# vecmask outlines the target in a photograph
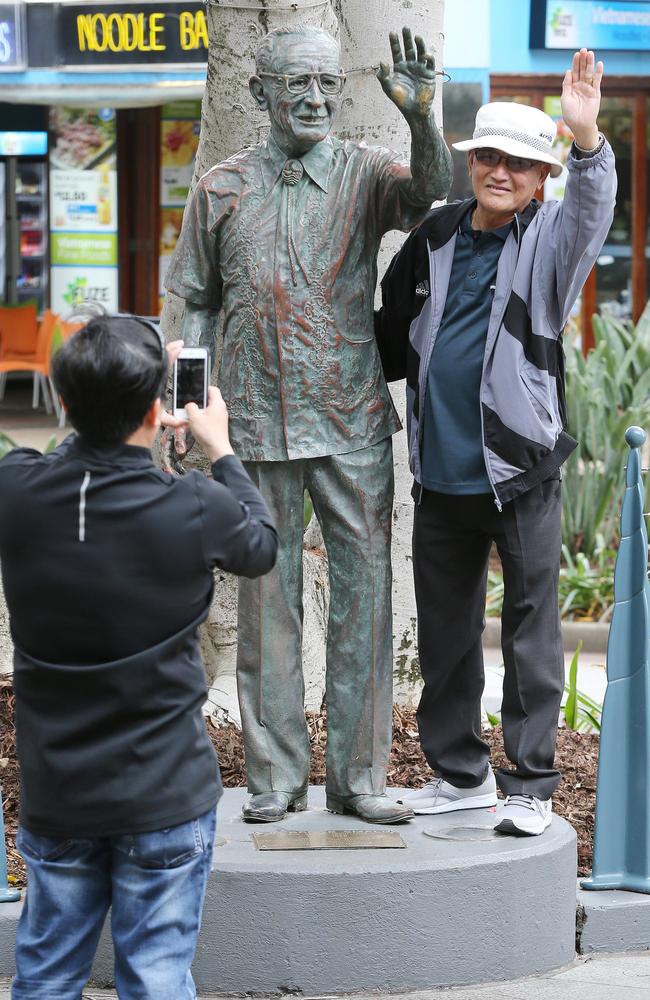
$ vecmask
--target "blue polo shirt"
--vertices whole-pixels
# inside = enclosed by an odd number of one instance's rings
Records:
[[[422,483],[425,489],[450,494],[476,494],[492,492],[483,456],[480,402],[480,385],[487,333],[499,258],[512,224],[488,231],[471,230],[471,208],[459,225],[445,308],[429,365],[424,411],[422,454]]]

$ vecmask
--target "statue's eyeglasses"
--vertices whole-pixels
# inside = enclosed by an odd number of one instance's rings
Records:
[[[287,90],[291,93],[297,95],[307,93],[311,87],[315,79],[322,94],[328,96],[341,94],[346,78],[345,74],[319,73],[284,74],[265,72],[259,72],[258,76],[278,79],[283,81]]]
[[[490,167],[494,167],[502,161],[510,172],[517,173],[522,173],[528,171],[534,166],[540,165],[539,161],[517,156],[510,156],[503,154],[496,150],[487,148],[479,148],[473,151],[475,156],[479,163]]]

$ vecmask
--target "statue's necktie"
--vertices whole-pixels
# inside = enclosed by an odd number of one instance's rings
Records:
[[[282,171],[282,178],[285,184],[292,186],[296,185],[302,177],[304,172],[304,168],[302,162],[297,159],[289,159],[284,165]]]
[[[284,183],[288,187],[287,210],[287,225],[288,241],[287,250],[293,285],[297,286],[296,264],[303,273],[306,283],[310,284],[309,277],[300,257],[295,241],[293,227],[294,203],[294,189],[304,175],[304,168],[302,162],[298,159],[288,159],[282,169],[281,176]]]

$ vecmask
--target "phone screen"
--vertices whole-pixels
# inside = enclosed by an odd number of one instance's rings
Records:
[[[194,402],[200,407],[205,408],[206,402],[204,395],[205,379],[205,360],[201,358],[179,358],[177,362],[176,389],[176,408],[184,408],[187,403]]]

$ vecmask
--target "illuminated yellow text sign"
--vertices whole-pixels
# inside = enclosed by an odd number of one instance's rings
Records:
[[[154,52],[166,52],[168,47],[168,32],[175,29],[177,33],[175,41],[184,52],[200,48],[206,50],[208,46],[207,27],[204,10],[193,11],[183,11],[175,17],[170,17],[160,10],[149,13],[139,12],[77,14],[77,26],[79,51],[126,53],[137,51],[145,53]]]
[[[119,65],[133,65],[139,68],[190,62],[207,62],[208,32],[204,4],[185,0],[185,3],[146,3],[66,4],[56,5],[60,54],[58,63],[70,66]]]

